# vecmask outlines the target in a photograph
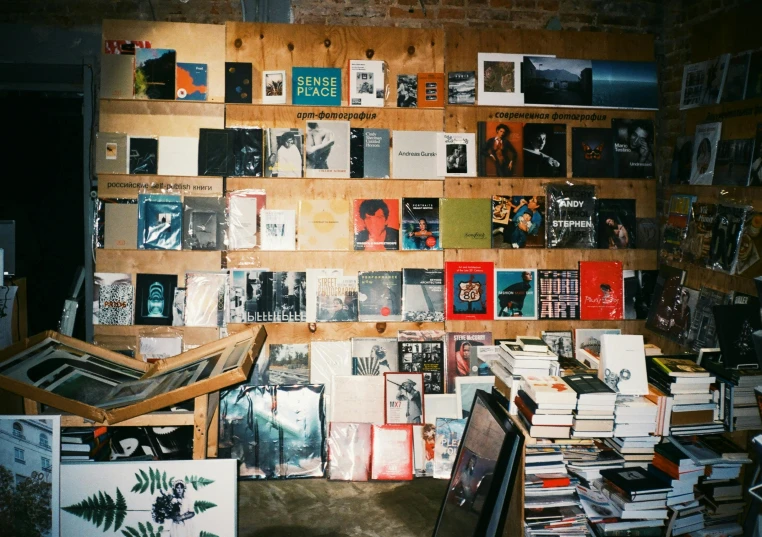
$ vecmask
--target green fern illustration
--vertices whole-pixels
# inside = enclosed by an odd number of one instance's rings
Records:
[[[163,531],[163,526],[158,526],[155,532],[151,522],[146,522],[145,524],[141,523],[138,524],[138,529],[129,526],[122,530],[122,535],[125,537],[162,537],[161,535]]]
[[[74,505],[62,508],[67,512],[93,523],[97,528],[102,526],[105,533],[113,524],[115,531],[119,529],[123,522],[127,512],[127,504],[120,490],[116,488],[116,501],[106,492],[100,491]]]
[[[135,473],[136,483],[131,490],[131,492],[144,493],[150,489],[150,493],[153,494],[157,491],[165,491],[171,488],[170,484],[173,478],[167,476],[166,472],[162,473],[159,469],[154,470],[150,466],[147,473],[140,468],[139,473]]]
[[[199,537],[220,537],[217,535],[209,532],[203,531],[201,531],[199,535]]]
[[[207,510],[217,506],[216,504],[207,501],[199,500],[194,503],[194,512],[197,514],[205,512]]]
[[[192,475],[185,477],[185,482],[189,483],[193,486],[194,490],[197,490],[213,483],[214,483],[214,480],[209,479],[202,477]]]

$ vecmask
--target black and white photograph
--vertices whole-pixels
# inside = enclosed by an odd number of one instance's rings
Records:
[[[237,323],[270,322],[301,322],[306,320],[306,272],[281,272],[232,270],[229,277],[229,322]]]
[[[417,107],[418,75],[403,75],[397,75],[397,107]]]
[[[709,249],[709,258],[707,268],[731,274],[736,272],[739,250],[743,228],[748,212],[748,207],[719,203],[712,231]]]
[[[623,270],[624,284],[624,318],[629,320],[646,319],[652,303],[655,286],[658,275],[658,270]]]
[[[265,152],[266,156],[265,177],[303,177],[303,133],[301,129],[291,128],[270,128],[265,130]]]
[[[135,325],[163,325],[168,326],[172,325],[172,307],[174,300],[174,291],[177,286],[177,276],[172,274],[137,274],[136,279],[135,308]]]
[[[573,359],[574,357],[574,350],[572,332],[570,331],[543,331],[541,336],[543,341],[547,344],[549,349],[553,352],[560,358]]]
[[[713,185],[734,186],[748,186],[750,182],[752,158],[754,150],[754,138],[744,139],[720,140],[717,147],[717,155],[715,165],[715,170],[712,182]]]
[[[468,177],[472,177],[476,176],[476,141],[474,133],[462,133],[458,134],[438,133],[437,144],[438,163],[437,170],[437,174],[443,176]]]
[[[183,200],[183,250],[220,250],[224,248],[225,232],[227,228],[225,214],[226,198],[220,197],[185,196]]]
[[[389,338],[375,337],[371,338],[359,337],[354,337],[352,340],[352,375],[371,375],[375,376],[382,375],[387,372],[396,372],[398,369],[398,350],[396,338]]]
[[[612,119],[612,128],[614,132],[614,143],[615,159],[618,178],[654,178],[654,128],[652,120],[624,119]]]
[[[385,373],[385,423],[390,424],[424,424],[424,405],[423,401],[424,389],[424,375],[420,373]]]
[[[619,250],[636,248],[636,199],[623,199],[597,198],[598,224],[598,248],[602,249]]]
[[[307,121],[306,126],[305,146],[306,158],[306,178],[350,178],[350,156],[349,149],[350,129],[348,121]]]
[[[350,60],[348,68],[349,90],[348,101],[350,106],[375,107],[383,107],[385,99],[385,65],[383,61],[373,60]]]
[[[719,103],[726,78],[728,65],[730,61],[730,54],[724,54],[712,59],[684,66],[680,106],[680,110]]]
[[[367,94],[371,95],[375,93],[374,88],[374,80],[372,72],[359,72],[355,74],[355,89],[356,93],[361,94]]]
[[[262,76],[262,100],[263,104],[286,104],[286,71],[263,71]]]
[[[524,60],[522,66],[522,90],[524,94],[524,102],[528,105],[577,106],[592,106],[593,78],[592,60],[585,60],[527,56]]]
[[[522,84],[520,73],[522,62],[526,58],[520,54],[490,53],[478,53],[477,60],[478,64],[477,79],[477,103],[481,106],[522,106],[524,102],[524,95],[522,91]]]
[[[444,341],[430,341],[404,342],[400,341],[398,345],[399,365],[399,372],[424,373],[424,393],[444,393]]]
[[[274,385],[303,384],[309,383],[309,344],[269,344],[269,384]]]
[[[529,123],[524,125],[523,139],[524,177],[566,177],[567,173],[566,150],[566,124],[533,124]]]
[[[718,143],[721,137],[722,123],[718,122],[712,123],[703,123],[696,126],[691,167],[691,174],[689,182],[692,185],[712,185],[716,161]]]
[[[403,315],[405,321],[430,322],[444,322],[444,274],[442,269],[428,269],[406,268],[403,271]]]
[[[474,71],[461,71],[457,72],[448,72],[448,104],[474,104],[476,90],[475,85],[476,79],[476,75]]]

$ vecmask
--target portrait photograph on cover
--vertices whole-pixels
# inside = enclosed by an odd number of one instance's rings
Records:
[[[425,423],[423,396],[424,392],[423,373],[387,372],[384,376],[385,382],[385,419],[387,424],[421,424]]]
[[[537,281],[537,269],[495,269],[495,316],[496,320],[527,319],[537,319],[536,303],[537,297],[536,289]]]

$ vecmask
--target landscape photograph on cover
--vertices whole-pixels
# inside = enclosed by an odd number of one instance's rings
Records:
[[[748,186],[750,175],[750,170],[754,148],[754,138],[744,139],[720,140],[718,144],[714,175],[712,181],[712,185]]]
[[[143,48],[135,48],[135,65],[134,94],[136,98],[149,99],[158,99],[175,100],[176,60],[176,51],[169,49]]]
[[[324,402],[324,385],[244,386],[233,389],[222,396],[220,403],[220,425],[219,458],[237,458],[240,462],[239,473],[240,479],[267,479],[323,477],[327,461],[326,424],[323,408]]]
[[[524,177],[566,177],[567,173],[566,130],[566,124],[528,124],[524,124],[523,139]]]
[[[598,107],[658,109],[658,99],[657,66],[655,62],[611,61],[593,60],[592,65],[592,105]]]
[[[476,90],[475,86],[476,82],[476,75],[474,71],[462,71],[458,72],[448,72],[448,104],[474,104]]]
[[[268,360],[269,366],[269,384],[274,385],[301,384],[305,384],[309,383],[310,374],[309,355],[309,344],[269,344],[269,356]]]
[[[495,121],[479,122],[477,125],[477,140],[478,144],[477,167],[478,177],[523,177],[523,124]]]
[[[522,88],[526,105],[537,104],[556,106],[592,106],[593,83],[592,62],[588,60],[565,59],[559,58],[525,56],[522,65]]]
[[[492,200],[492,248],[543,248],[545,243],[545,224],[544,220],[545,196],[505,196],[493,195]]]
[[[496,319],[537,319],[536,300],[536,285],[537,275],[535,269],[496,269],[495,278],[495,287],[496,291],[495,302],[495,311]]]
[[[594,128],[572,127],[572,177],[593,178],[611,178],[615,176],[614,149],[612,128]]]

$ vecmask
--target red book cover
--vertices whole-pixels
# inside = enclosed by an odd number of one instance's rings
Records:
[[[493,292],[494,286],[494,264],[490,262],[445,262],[446,297],[446,309],[445,316],[446,320],[493,320],[494,314]]]
[[[353,203],[354,239],[354,250],[374,251],[399,250],[399,238],[400,218],[399,199],[355,199]]]
[[[395,424],[393,425],[373,425],[372,434],[371,480],[413,480],[413,426],[409,424]]]
[[[580,320],[623,320],[623,270],[621,261],[581,261],[579,265],[580,279]]]

